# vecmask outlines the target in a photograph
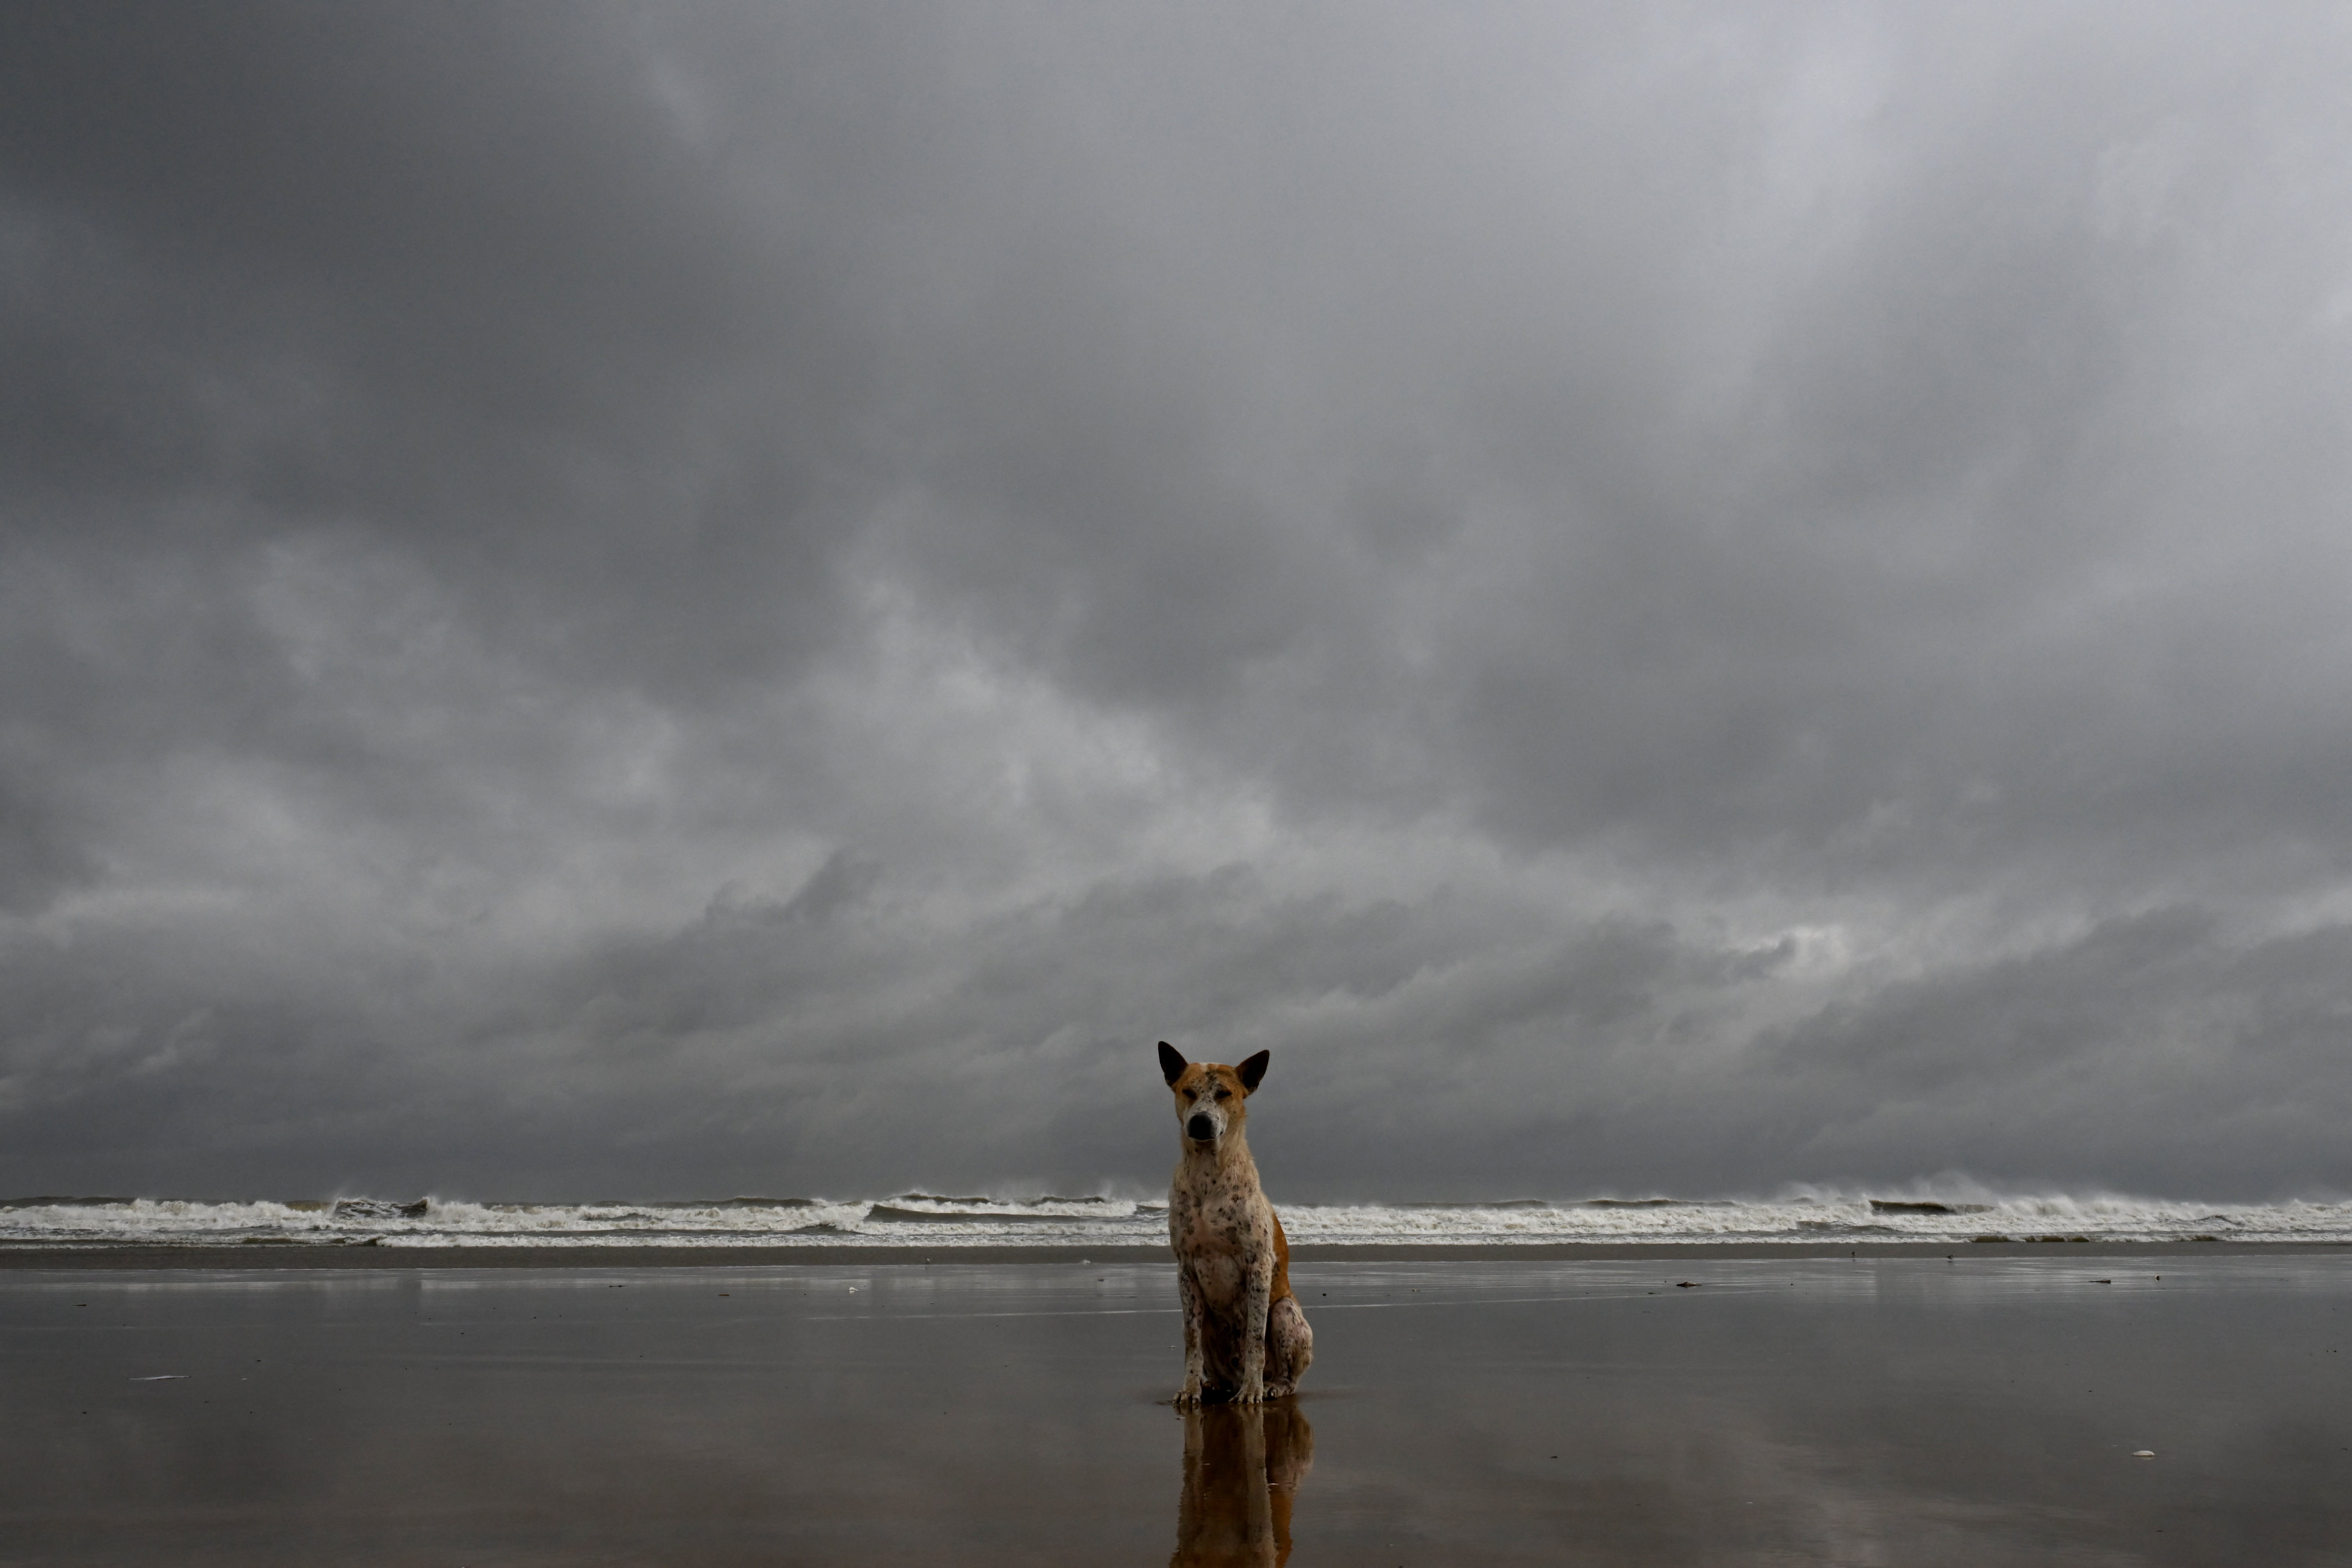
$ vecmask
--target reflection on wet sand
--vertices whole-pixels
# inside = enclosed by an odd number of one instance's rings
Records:
[[[1153,1562],[1202,1564],[1301,1563],[1750,1568],[1765,1563],[2032,1564],[2352,1564],[2352,1255],[2197,1257],[2171,1254],[2041,1260],[1687,1258],[1658,1262],[1320,1264],[1313,1278],[1323,1382],[1296,1405],[1169,1410],[1171,1266],[157,1271],[0,1269],[0,1559],[137,1568],[406,1568],[416,1563],[692,1563],[701,1568],[830,1563],[993,1568]],[[1288,1517],[1313,1456],[1323,1463],[1305,1514]],[[1167,1469],[1182,1451],[1181,1512],[1170,1520]]]
[[[1287,1399],[1262,1405],[1219,1405],[1185,1410],[1184,1469],[1176,1547],[1171,1568],[1210,1568],[1213,1565],[1265,1564],[1279,1568],[1290,1556],[1292,1504],[1313,1462],[1313,1429],[1294,1402]]]

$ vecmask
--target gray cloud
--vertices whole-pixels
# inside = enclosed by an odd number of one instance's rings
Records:
[[[1720,1189],[1928,1175],[2242,1193],[2342,1188],[2344,838],[2352,275],[2342,28],[2323,10],[1526,7],[1465,15],[1228,9],[80,5],[13,8],[0,46],[0,1186],[257,1190],[346,1182],[551,1194],[1152,1180],[1163,1139],[1148,1047],[1277,1051],[1268,1168],[1321,1195]]]

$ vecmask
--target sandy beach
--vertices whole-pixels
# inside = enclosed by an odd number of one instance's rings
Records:
[[[1308,1391],[1285,1408],[1182,1417],[1165,1404],[1179,1370],[1171,1270],[1156,1260],[433,1268],[9,1268],[0,1286],[0,1563],[2352,1563],[2352,1255],[2289,1250],[2188,1256],[2179,1247],[2097,1256],[1741,1257],[1683,1248],[1673,1258],[1304,1260],[1297,1277],[1319,1340]]]

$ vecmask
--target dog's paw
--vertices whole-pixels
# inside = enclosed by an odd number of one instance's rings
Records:
[[[1259,1380],[1244,1381],[1235,1397],[1235,1403],[1246,1405],[1257,1405],[1265,1403],[1268,1396],[1265,1385]]]
[[[1197,1407],[1202,1404],[1202,1387],[1197,1380],[1188,1382],[1171,1402],[1180,1409]]]

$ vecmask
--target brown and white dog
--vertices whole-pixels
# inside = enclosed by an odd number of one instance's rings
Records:
[[[1312,1333],[1288,1281],[1288,1246],[1278,1218],[1264,1194],[1245,1139],[1244,1100],[1262,1081],[1270,1056],[1263,1050],[1236,1067],[1187,1061],[1163,1041],[1157,1047],[1164,1076],[1174,1095],[1181,1150],[1171,1184],[1169,1212],[1184,1323],[1185,1380],[1176,1403],[1186,1407],[1210,1399],[1253,1405],[1291,1394],[1312,1360]]]

